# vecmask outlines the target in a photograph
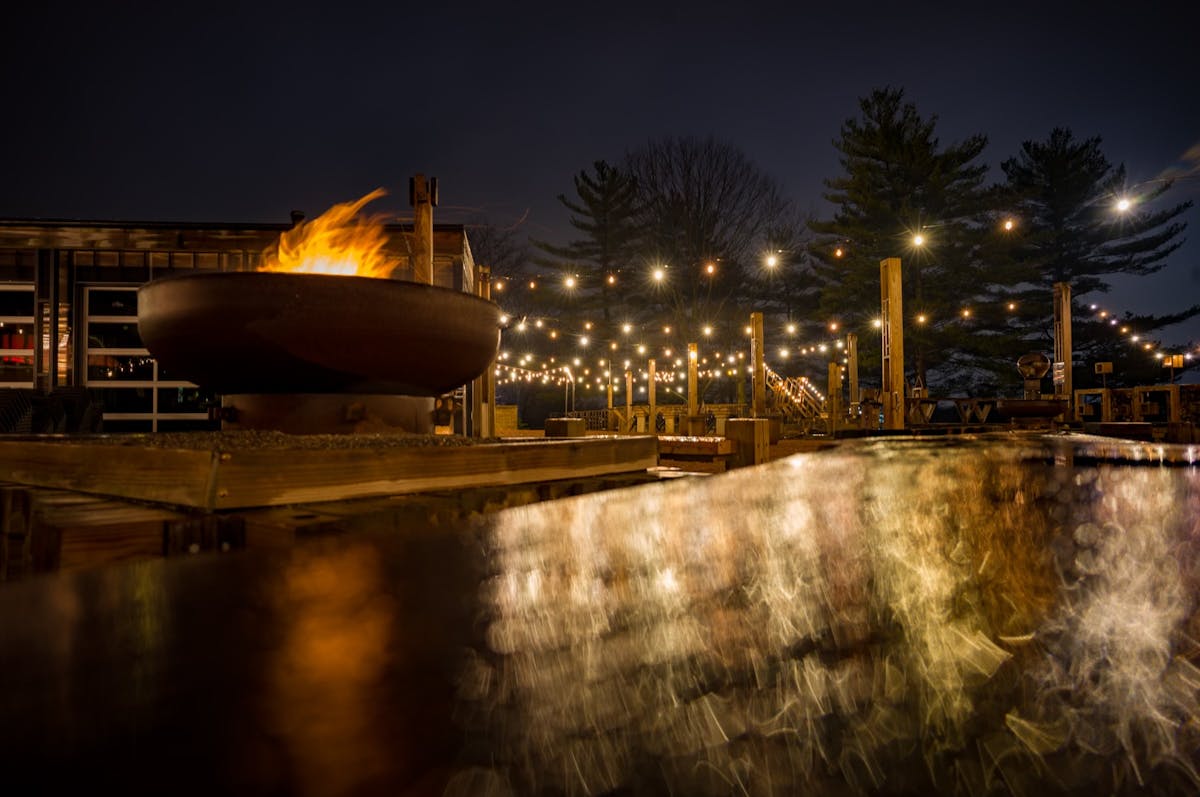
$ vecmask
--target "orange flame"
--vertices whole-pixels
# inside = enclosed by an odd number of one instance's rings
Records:
[[[302,273],[388,278],[401,261],[385,252],[388,236],[381,217],[360,217],[359,212],[369,202],[386,194],[385,189],[379,188],[352,202],[337,204],[315,219],[300,223],[281,235],[277,246],[264,251],[259,271]]]

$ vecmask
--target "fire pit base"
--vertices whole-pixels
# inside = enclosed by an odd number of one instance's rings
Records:
[[[433,433],[434,398],[428,397],[367,394],[235,394],[222,397],[221,415],[222,430],[268,430],[294,434],[340,434],[394,432],[399,431],[417,434]]]

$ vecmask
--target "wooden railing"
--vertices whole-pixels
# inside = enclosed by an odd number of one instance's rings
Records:
[[[642,431],[647,433],[670,434],[682,433],[686,430],[687,406],[683,404],[660,404],[655,407],[655,419],[649,419],[649,404],[632,405],[628,418],[625,407],[579,410],[567,413],[569,417],[583,418],[589,431],[608,431],[623,433]],[[745,417],[749,407],[744,404],[703,404],[698,413],[708,419],[706,426],[709,433],[717,433],[729,417]]]
[[[807,380],[782,376],[768,367],[766,373],[766,383],[771,392],[774,406],[786,420],[796,423],[808,424],[821,417],[824,410],[824,399]]]

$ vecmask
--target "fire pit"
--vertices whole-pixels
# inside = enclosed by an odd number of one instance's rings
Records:
[[[138,327],[144,344],[166,373],[222,394],[221,428],[273,429],[298,433],[377,431],[382,427],[421,433],[431,429],[432,398],[453,390],[484,373],[499,351],[501,309],[487,299],[432,285],[432,225],[427,192],[417,202],[412,248],[420,254],[422,279],[416,282],[391,279],[402,261],[393,252],[383,219],[359,216],[364,204],[384,194],[381,188],[350,203],[337,204],[313,221],[298,223],[265,252],[258,271],[190,274],[156,279],[139,288]]]
[[[485,371],[499,348],[501,310],[493,303],[458,291],[416,283],[374,278],[264,272],[227,272],[172,276],[152,281],[138,289],[138,326],[143,342],[165,371],[223,394],[339,393],[437,396],[469,381]]]

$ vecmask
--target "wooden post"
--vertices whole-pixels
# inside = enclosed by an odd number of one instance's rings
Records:
[[[610,431],[614,430],[615,425],[613,412],[614,408],[613,395],[613,385],[611,367],[611,363],[609,363],[609,368],[607,386],[607,402],[606,429]]]
[[[472,382],[472,436],[480,438],[494,437],[495,423],[495,357],[484,372]],[[491,283],[490,266],[477,266],[476,294],[481,298],[490,301]]]
[[[1074,399],[1072,381],[1072,330],[1071,307],[1071,289],[1068,282],[1056,282],[1053,286],[1054,322],[1054,356],[1052,370],[1055,398],[1066,398],[1068,403],[1065,418],[1072,417],[1071,406]]]
[[[649,405],[648,431],[652,434],[657,434],[657,427],[656,420],[657,416],[656,405],[656,359],[650,358],[648,362],[648,407]]]
[[[897,258],[888,258],[880,262],[881,303],[882,383],[881,400],[883,405],[884,429],[905,429],[905,402],[903,344],[903,318],[901,260]]]
[[[431,183],[420,173],[410,179],[410,201],[414,210],[414,228],[412,258],[413,266],[413,280],[418,283],[433,284],[433,208],[436,203],[436,198],[431,188]]]
[[[842,387],[841,366],[832,359],[828,364],[827,410],[829,418],[829,431],[832,436],[837,431],[842,413]]]
[[[636,431],[633,416],[632,404],[633,402],[633,374],[631,370],[626,369],[625,374],[625,387],[626,399],[625,403],[626,407],[625,419],[626,427],[623,431],[631,433]]]
[[[765,418],[751,419],[739,419],[731,418],[726,421],[726,438],[736,441],[737,451],[729,463],[734,467],[741,467],[757,465],[768,461],[770,457],[770,445],[769,420]]]
[[[858,377],[858,366],[857,335],[850,332],[847,336],[847,351],[849,387],[849,399],[850,405],[856,409],[860,401]]]
[[[687,408],[688,416],[692,417],[698,414],[697,378],[698,358],[698,348],[696,343],[688,343],[687,372]]]
[[[753,363],[752,386],[752,398],[751,417],[766,417],[766,388],[764,354],[764,337],[763,314],[759,312],[751,312],[752,338],[751,342]]]

